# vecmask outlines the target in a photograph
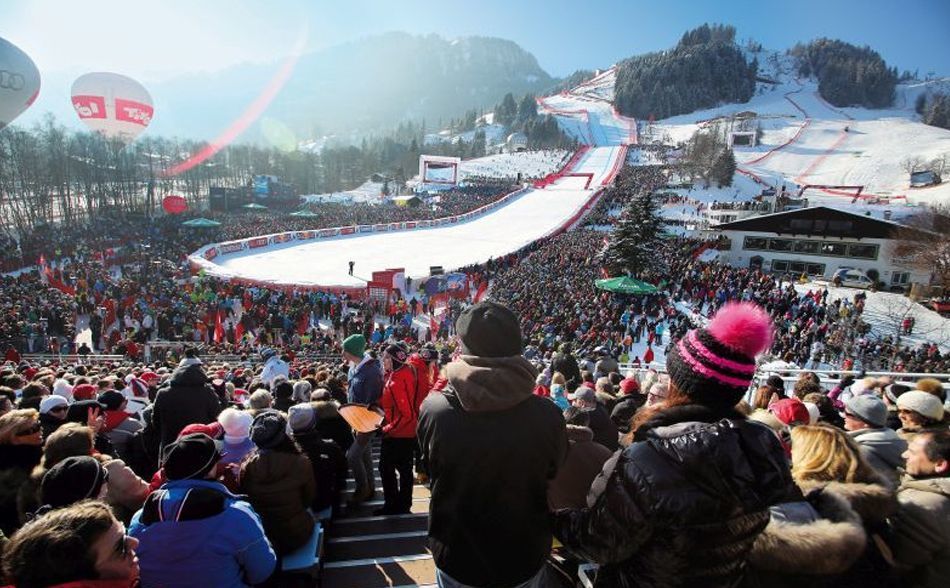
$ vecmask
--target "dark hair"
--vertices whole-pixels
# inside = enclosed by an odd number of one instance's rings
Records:
[[[96,558],[92,551],[93,544],[109,530],[116,520],[108,506],[99,501],[84,501],[46,514],[35,519],[18,530],[4,549],[3,565],[5,578],[20,588],[37,588],[77,581],[98,579],[96,568]]]
[[[584,427],[589,426],[590,420],[589,412],[581,410],[577,407],[571,406],[564,411],[563,414],[566,424]]]
[[[927,441],[924,448],[924,452],[928,460],[932,462],[943,460],[950,462],[950,432],[946,431],[938,431],[934,432],[926,433]]]

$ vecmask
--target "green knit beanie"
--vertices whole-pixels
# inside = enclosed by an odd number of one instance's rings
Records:
[[[343,343],[343,351],[357,357],[361,357],[364,355],[366,347],[366,340],[364,336],[360,334],[353,334],[346,338]]]

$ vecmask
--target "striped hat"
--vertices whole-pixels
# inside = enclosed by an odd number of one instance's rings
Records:
[[[720,309],[705,328],[691,330],[676,344],[667,356],[667,369],[676,388],[697,403],[726,409],[736,404],[751,385],[756,366],[755,357],[770,347],[773,334],[772,320],[766,312],[757,305],[746,303],[728,303]]]

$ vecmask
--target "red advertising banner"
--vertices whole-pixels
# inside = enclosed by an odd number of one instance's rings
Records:
[[[101,96],[81,95],[76,95],[72,97],[72,101],[74,108],[81,119],[106,119],[105,98]]]
[[[416,226],[416,222],[406,222],[405,224],[405,228],[408,229],[414,229]]]
[[[279,243],[283,243],[291,241],[293,238],[293,233],[280,233],[282,234],[275,235],[271,238],[271,242],[276,244]]]
[[[205,251],[203,255],[206,260],[211,260],[215,259],[218,255],[218,248],[212,247]]]
[[[356,232],[356,227],[350,226],[348,227],[344,227],[340,229],[340,234],[346,235],[353,234]],[[321,236],[323,236],[322,234],[321,232]]]
[[[247,241],[248,248],[259,248],[268,245],[268,238],[264,237],[258,237],[260,238],[251,239]]]
[[[116,120],[136,124],[144,127],[149,125],[153,115],[153,110],[152,106],[134,101],[117,98],[115,100],[115,112]]]
[[[315,231],[302,231],[296,233],[296,240],[308,240],[313,239],[317,236]]]

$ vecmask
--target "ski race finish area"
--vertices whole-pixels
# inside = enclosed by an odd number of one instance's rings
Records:
[[[563,230],[576,223],[596,201],[601,189],[612,181],[626,156],[626,145],[609,145],[597,147],[582,147],[561,172],[540,182],[541,186],[518,190],[489,205],[466,214],[437,220],[344,227],[268,235],[237,241],[207,245],[190,255],[192,265],[210,275],[251,283],[351,290],[364,289],[373,272],[393,268],[404,268],[407,275],[414,277],[428,276],[432,265],[451,270],[509,254],[536,240]],[[354,261],[354,275],[349,274],[349,261]]]

